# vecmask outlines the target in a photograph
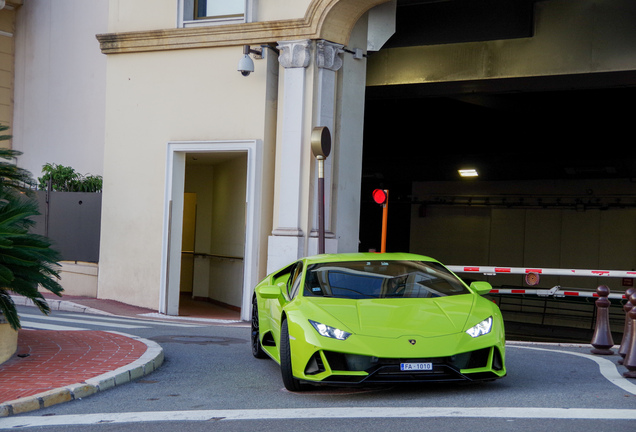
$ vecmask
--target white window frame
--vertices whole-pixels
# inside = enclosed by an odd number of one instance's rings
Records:
[[[230,24],[235,24],[247,22],[252,22],[254,17],[256,0],[245,0],[244,15],[237,17],[226,17],[199,19],[194,19],[194,8],[195,0],[178,0],[177,27],[179,28],[190,27],[197,27]]]

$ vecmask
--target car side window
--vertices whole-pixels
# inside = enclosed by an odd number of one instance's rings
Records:
[[[298,293],[302,277],[302,272],[303,266],[301,262],[298,262],[294,268],[291,272],[290,277],[288,281],[287,287],[289,299],[291,300],[296,297]]]

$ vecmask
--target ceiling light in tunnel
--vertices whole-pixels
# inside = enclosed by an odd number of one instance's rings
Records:
[[[478,177],[478,173],[476,169],[470,168],[472,169],[459,169],[458,171],[460,176],[463,177]]]

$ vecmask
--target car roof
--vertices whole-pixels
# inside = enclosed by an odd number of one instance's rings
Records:
[[[421,261],[438,262],[438,261],[427,256],[409,253],[380,253],[368,252],[366,253],[352,253],[330,254],[324,254],[312,256],[304,258],[305,263],[309,264],[331,262],[360,261],[375,261],[379,260],[390,261]]]

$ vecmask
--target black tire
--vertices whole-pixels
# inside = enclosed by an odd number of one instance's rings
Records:
[[[301,391],[302,387],[300,381],[293,376],[292,370],[291,349],[290,350],[289,334],[287,321],[286,319],[281,323],[280,350],[280,359],[282,378],[285,388],[290,391],[294,392]]]
[[[252,353],[255,358],[262,359],[267,358],[267,355],[263,349],[260,340],[260,335],[259,328],[260,326],[258,314],[258,305],[257,300],[255,295],[252,302],[252,314],[251,335],[251,339]]]

